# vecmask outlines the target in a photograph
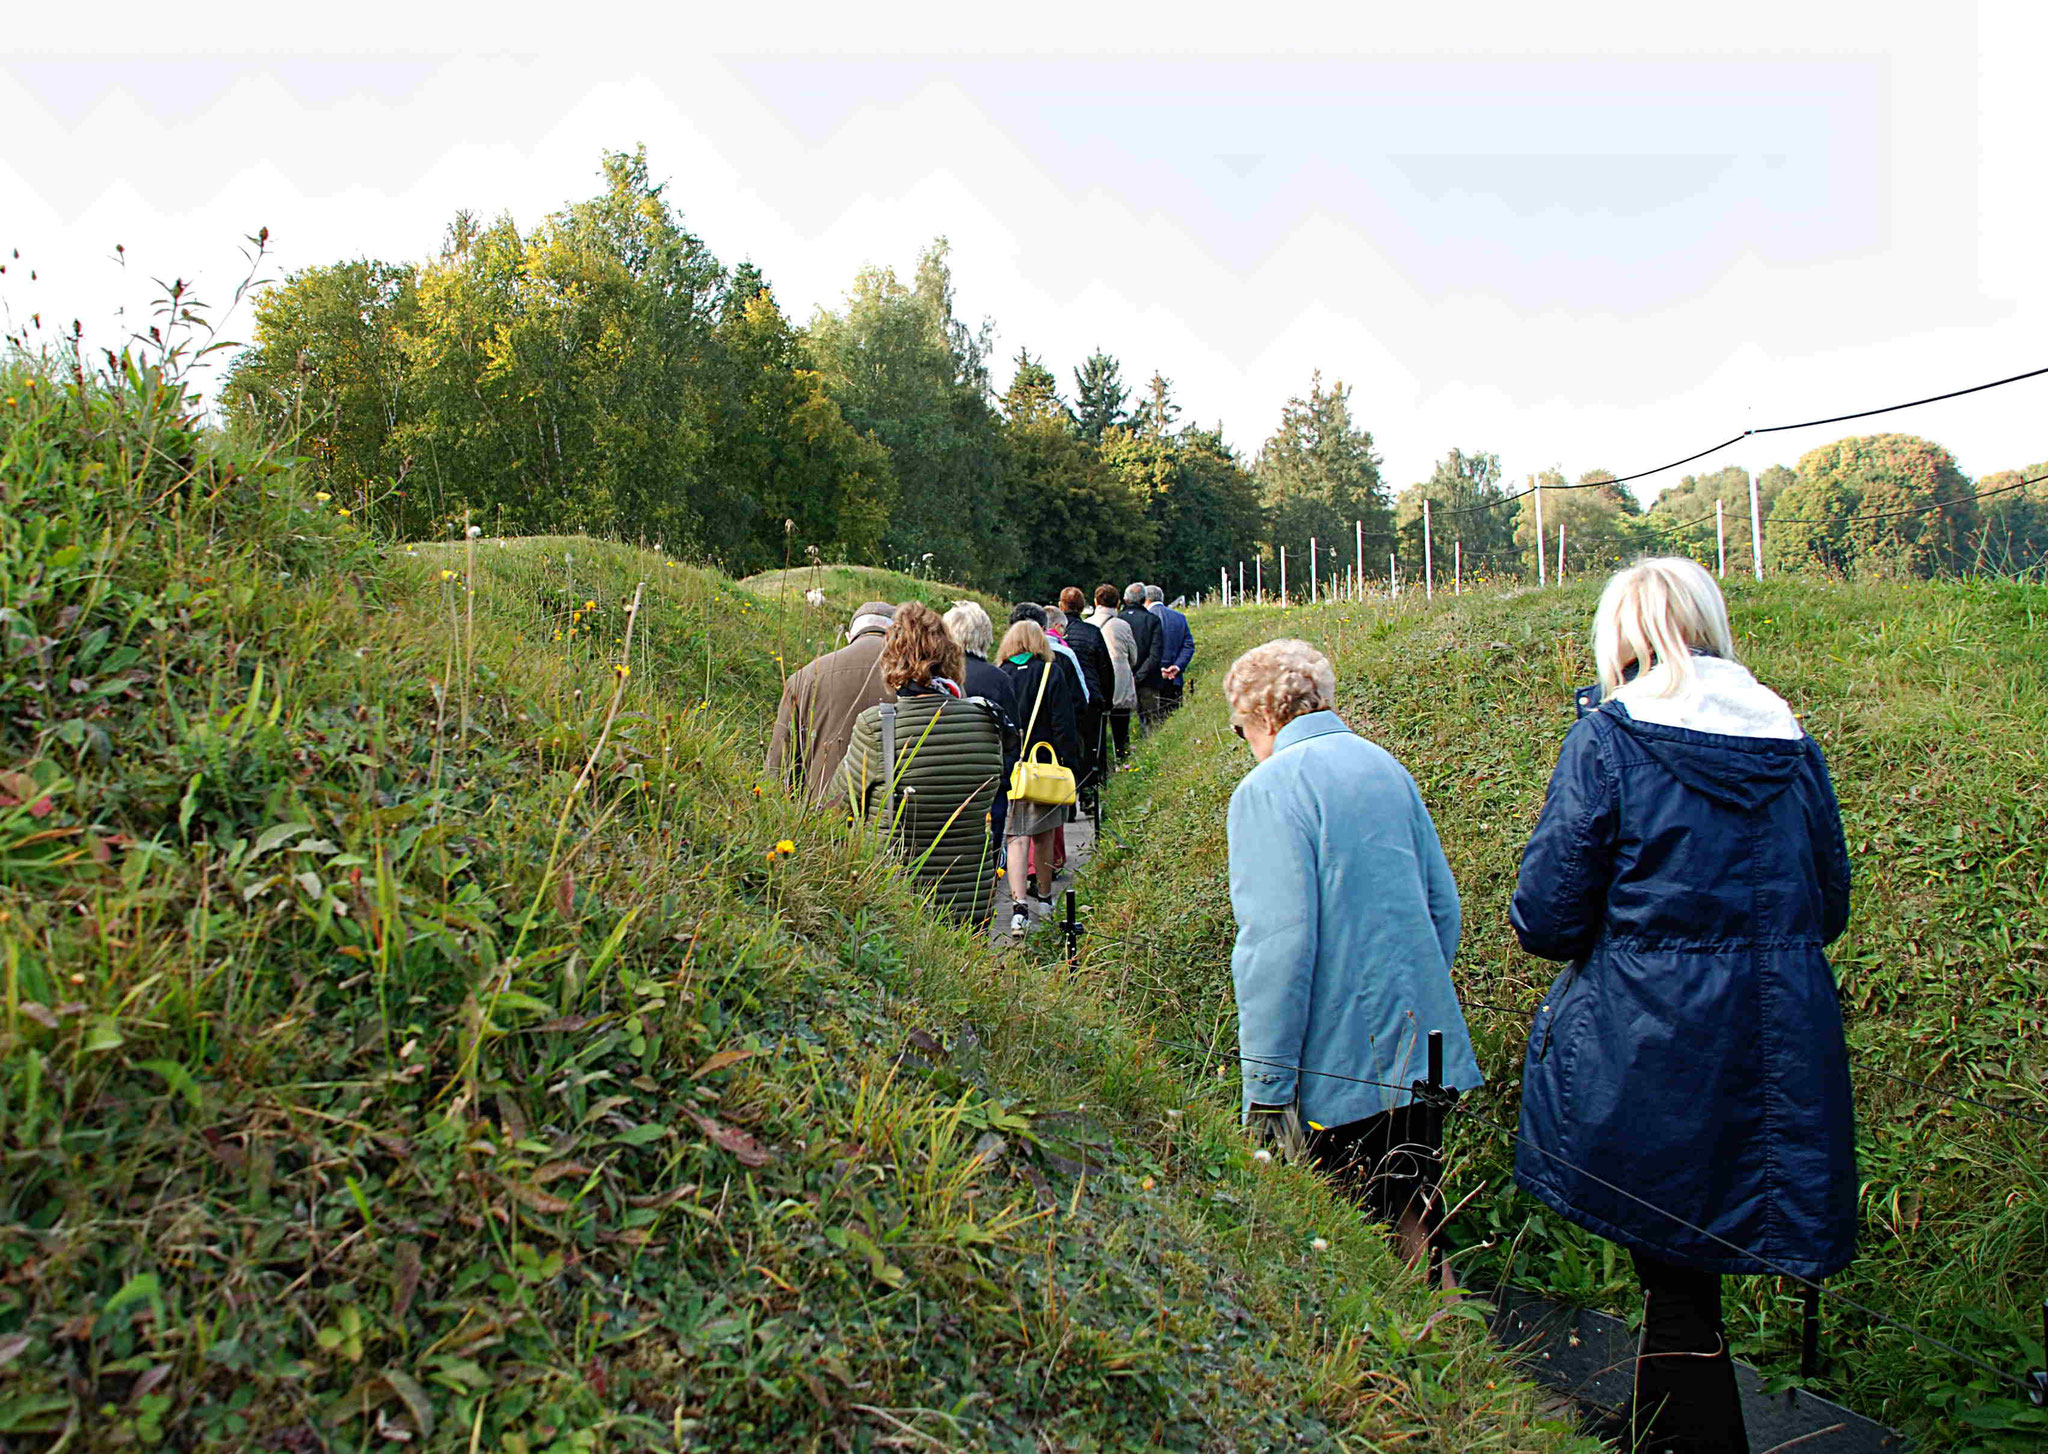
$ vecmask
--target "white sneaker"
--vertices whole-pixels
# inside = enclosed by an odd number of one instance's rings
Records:
[[[1029,920],[1028,910],[1023,907],[1015,907],[1012,913],[1009,932],[1012,938],[1021,938],[1025,935]]]

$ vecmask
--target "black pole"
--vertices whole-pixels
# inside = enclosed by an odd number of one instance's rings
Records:
[[[1810,1379],[1818,1376],[1820,1369],[1819,1342],[1821,1289],[1817,1283],[1803,1283],[1802,1337],[1801,1344],[1801,1378]]]
[[[2048,1407],[2048,1370],[2036,1370],[2030,1372],[2027,1382],[2029,1399],[2034,1408]],[[2048,1298],[2044,1298],[2042,1305],[2043,1348],[2048,1351]]]
[[[1444,1074],[1444,1042],[1442,1030],[1430,1030],[1427,1039],[1427,1083],[1430,1091],[1426,1116],[1428,1141],[1437,1166],[1441,1167],[1444,1116],[1442,1099]],[[1424,1225],[1428,1238],[1428,1276],[1432,1285],[1441,1284],[1443,1271],[1441,1240],[1439,1236],[1441,1217],[1441,1183],[1433,1182],[1427,1189],[1428,1202],[1424,1215]]]
[[[1067,947],[1067,958],[1070,968],[1076,962],[1078,955],[1078,946],[1081,930],[1077,915],[1076,891],[1069,887],[1065,894],[1065,918],[1062,925]]]

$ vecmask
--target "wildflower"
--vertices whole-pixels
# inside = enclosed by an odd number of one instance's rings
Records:
[[[763,790],[761,786],[755,785],[752,790],[755,797],[760,798],[763,794]]]
[[[594,600],[586,600],[585,604],[583,609],[587,611],[596,609]]]
[[[553,640],[558,642],[563,640],[563,634],[559,629],[553,633]]]
[[[454,579],[457,573],[451,569],[443,569],[440,573],[439,579],[443,581],[448,581]]]
[[[1155,1185],[1155,1179],[1148,1175],[1141,1180],[1140,1185],[1140,1190],[1149,1191],[1153,1189]]]
[[[1272,1159],[1271,1151],[1265,1148],[1260,1148],[1253,1153],[1253,1160],[1256,1162],[1270,1162]]]
[[[468,538],[474,539],[479,538],[482,534],[481,527],[474,525],[470,525],[466,533]]]
[[[796,851],[793,841],[785,839],[779,841],[776,845],[776,851],[781,854],[790,855]]]
[[[619,677],[624,678],[630,674],[630,667],[626,664],[618,662],[615,666],[615,671]]]
[[[1320,1253],[1328,1251],[1330,1245],[1326,1238],[1319,1236],[1311,1239],[1310,1246],[1313,1251]]]
[[[351,516],[351,511],[345,507],[339,507],[337,512],[339,517],[346,519]]]
[[[325,491],[316,492],[314,497],[317,503],[324,503],[332,498],[330,493]]]

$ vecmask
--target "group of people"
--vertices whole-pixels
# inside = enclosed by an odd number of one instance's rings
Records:
[[[1592,632],[1599,686],[1581,693],[1511,900],[1511,926],[1528,953],[1566,964],[1535,1015],[1524,1059],[1516,1179],[1539,1202],[1629,1251],[1645,1294],[1628,1448],[1723,1454],[1749,1449],[1719,1301],[1722,1274],[1770,1272],[1820,1280],[1850,1261],[1858,1218],[1851,1095],[1841,1014],[1824,949],[1848,924],[1850,865],[1834,791],[1821,753],[1785,702],[1736,661],[1726,608],[1713,578],[1691,560],[1660,557],[1621,570],[1602,593]],[[1392,1229],[1411,1263],[1426,1257],[1437,1230],[1440,1159],[1427,1117],[1442,1111],[1398,1088],[1420,1080],[1427,1034],[1441,1031],[1448,1092],[1482,1084],[1452,976],[1461,927],[1458,889],[1428,810],[1407,770],[1338,717],[1332,664],[1307,642],[1279,639],[1240,656],[1223,682],[1234,730],[1257,759],[1232,796],[1227,824],[1244,1119],[1259,1142],[1312,1163]]]
[[[816,804],[842,803],[864,821],[884,824],[919,881],[946,908],[977,924],[991,919],[996,875],[1006,873],[1012,904],[1009,933],[1021,938],[1036,912],[1051,913],[1053,880],[1065,865],[1064,826],[1071,812],[1093,812],[1106,777],[1130,756],[1132,718],[1149,731],[1180,705],[1196,645],[1185,615],[1166,604],[1162,587],[1141,583],[1096,588],[1092,608],[1079,586],[1062,589],[1056,605],[1018,602],[1001,634],[979,603],[959,600],[942,616],[923,603],[866,602],[853,614],[845,645],[816,659],[787,678],[768,755],[767,770]],[[1018,761],[1047,753],[1076,777],[1077,801],[1072,807],[1009,795]]]

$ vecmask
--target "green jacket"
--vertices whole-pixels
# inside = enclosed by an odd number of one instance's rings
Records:
[[[872,706],[860,713],[838,776],[839,787],[856,816],[870,822],[893,821],[897,851],[914,867],[919,885],[931,889],[939,903],[971,921],[985,920],[992,911],[993,862],[988,814],[999,792],[1005,791],[1002,731],[992,710],[978,699],[961,699],[911,686],[892,704]],[[893,711],[897,764],[895,808],[889,806],[883,745],[885,711]]]

